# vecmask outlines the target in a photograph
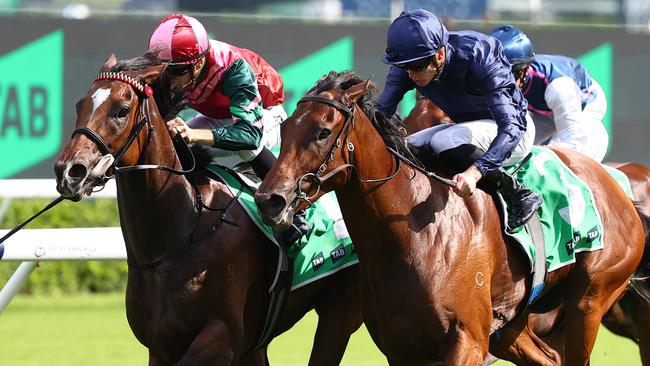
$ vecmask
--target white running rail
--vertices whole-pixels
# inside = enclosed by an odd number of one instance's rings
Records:
[[[126,251],[121,231],[119,227],[103,228],[42,229],[23,229],[15,234],[0,245],[0,261],[23,261],[0,291],[0,313],[2,313],[20,289],[24,282],[35,268],[39,261],[78,260],[126,260]],[[8,179],[0,181],[0,220],[3,217],[12,200],[18,198],[55,198],[59,196],[55,188],[56,184],[54,179]],[[102,191],[93,193],[91,198],[116,198],[115,180],[110,180]],[[0,237],[6,234],[10,230],[0,230]]]

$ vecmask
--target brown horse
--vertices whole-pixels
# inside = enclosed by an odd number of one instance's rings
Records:
[[[278,161],[255,194],[259,209],[267,223],[280,227],[287,226],[294,211],[316,199],[324,192],[334,189],[360,260],[360,294],[364,320],[373,339],[392,365],[428,365],[440,359],[446,365],[480,365],[489,350],[495,355],[522,365],[559,365],[559,356],[529,330],[525,316],[517,316],[524,308],[530,283],[526,261],[518,248],[509,244],[503,234],[498,212],[491,196],[481,191],[466,199],[456,196],[440,177],[432,179],[400,161],[386,146],[408,154],[398,127],[375,112],[370,100],[376,88],[351,72],[331,73],[317,83],[282,126],[282,146]],[[602,315],[619,296],[639,263],[643,252],[643,227],[633,205],[619,186],[598,164],[580,154],[558,149],[556,153],[572,171],[593,187],[595,200],[604,226],[604,250],[578,253],[576,263],[550,273],[547,284],[551,297],[563,302],[566,326],[574,333],[565,340],[566,362],[571,365],[587,365]],[[497,328],[501,337],[490,342],[490,336]]]
[[[650,280],[647,276],[650,263],[647,250],[641,263],[646,267],[639,273],[640,278],[632,279],[626,290],[618,301],[614,303],[603,317],[602,324],[612,332],[620,336],[630,339],[639,345],[642,364],[646,366],[650,365],[650,298],[645,290]],[[620,170],[628,176],[631,184],[637,210],[645,227],[646,239],[646,249],[650,244],[650,167],[637,163],[607,163]],[[565,334],[562,309],[558,308],[548,313],[536,314],[530,317],[530,326],[534,328],[535,333],[541,337],[553,348],[562,353]]]
[[[416,96],[416,104],[407,116],[402,120],[407,134],[412,134],[421,130],[443,123],[451,123],[451,121],[447,115],[434,103],[429,99],[421,95],[417,91]]]
[[[644,366],[650,366],[650,300],[643,295],[643,290],[630,285],[621,298],[607,311],[602,320],[603,325],[616,334],[630,339],[639,344],[642,359]],[[626,174],[630,181],[636,206],[645,228],[646,238],[646,246],[650,246],[650,167],[637,163],[607,163]],[[408,134],[446,122],[448,118],[434,103],[427,98],[418,95],[416,105],[403,121]],[[561,353],[564,337],[562,323],[563,312],[559,308],[549,312],[541,314],[535,314],[530,317],[530,325],[538,336],[542,337],[546,342]],[[650,258],[644,257],[642,263],[650,265]]]
[[[222,182],[209,179],[201,171],[185,176],[176,174],[183,168],[163,121],[177,103],[164,96],[161,68],[154,55],[147,55],[117,64],[113,55],[101,69],[102,73],[77,104],[77,129],[71,140],[63,149],[56,164],[57,188],[64,197],[77,200],[92,190],[107,169],[116,171],[120,220],[126,244],[129,264],[126,304],[128,321],[137,339],[149,349],[149,365],[268,365],[265,350],[252,351],[261,334],[269,301],[268,289],[273,279],[274,267],[271,262],[272,244],[255,225]],[[311,309],[316,309],[319,319],[310,365],[335,365],[340,362],[349,337],[362,323],[356,287],[357,269],[352,267],[290,293],[275,333],[279,334],[289,328]],[[147,84],[155,90],[155,99],[149,96],[152,91]],[[150,169],[153,165],[165,168]]]

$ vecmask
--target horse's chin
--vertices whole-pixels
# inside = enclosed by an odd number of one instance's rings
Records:
[[[57,186],[56,188],[59,194],[64,198],[71,201],[76,202],[80,201],[85,195],[89,195],[92,193],[93,185],[86,183],[79,186],[73,187],[70,186],[64,182],[57,182]]]

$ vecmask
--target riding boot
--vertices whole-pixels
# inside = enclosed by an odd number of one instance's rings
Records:
[[[524,225],[540,207],[543,201],[541,196],[537,193],[531,190],[526,187],[514,177],[510,175],[502,169],[498,169],[489,172],[482,178],[494,185],[502,195],[508,206],[508,221],[507,225],[509,231]]]
[[[299,240],[310,231],[311,225],[306,218],[306,214],[304,210],[301,210],[294,213],[292,225],[288,229],[281,231],[274,230],[273,235],[278,242],[286,248],[289,247]],[[261,152],[252,160],[250,162],[251,167],[258,177],[263,180],[277,160],[271,151],[264,147]]]

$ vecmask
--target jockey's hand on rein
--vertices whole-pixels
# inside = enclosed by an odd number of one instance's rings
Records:
[[[177,117],[173,119],[168,121],[167,121],[166,125],[169,132],[172,137],[174,137],[178,134],[188,143],[192,143],[191,139],[191,135],[192,129],[188,127],[181,117]]]
[[[476,166],[473,165],[465,171],[459,174],[453,175],[455,176],[451,179],[457,184],[453,189],[455,193],[464,198],[471,196],[476,188],[477,182],[481,179],[482,175]]]

